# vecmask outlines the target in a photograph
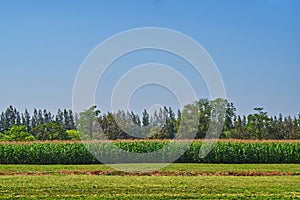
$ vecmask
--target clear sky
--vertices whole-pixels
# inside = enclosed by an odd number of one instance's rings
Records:
[[[55,111],[59,108],[71,108],[73,83],[80,65],[91,50],[102,41],[114,34],[133,28],[150,27],[162,27],[177,30],[193,38],[206,49],[217,65],[223,78],[229,100],[233,102],[237,108],[239,114],[249,114],[254,106],[261,106],[272,115],[280,113],[295,115],[300,113],[300,11],[300,0],[253,0],[245,1],[231,0],[225,1],[205,0],[186,1],[164,0],[85,1],[57,0],[34,1],[30,0],[23,1],[3,0],[0,4],[0,110],[4,110],[9,105],[14,105],[19,109],[46,108]],[[157,52],[142,52],[143,61],[151,61],[151,54],[158,60],[167,59],[171,55],[157,54]],[[107,80],[118,78],[113,76],[120,73],[118,66],[123,65],[129,67],[131,62],[125,61],[108,72]],[[147,87],[135,93],[136,98],[141,102]],[[106,103],[100,101],[106,97],[99,94],[97,98],[101,108],[105,111]],[[175,62],[175,58],[169,58],[170,65],[181,62]],[[106,90],[111,90],[110,86],[98,85]],[[186,73],[187,78],[193,80],[192,73]],[[203,95],[199,91],[198,96],[206,96],[204,88]],[[148,90],[155,90],[154,86]],[[129,54],[128,60],[132,59]]]

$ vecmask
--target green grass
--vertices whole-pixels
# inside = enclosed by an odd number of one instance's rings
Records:
[[[190,171],[215,172],[219,172],[238,171],[244,171],[249,172],[247,171],[256,172],[296,172],[294,173],[300,172],[300,164],[172,164],[163,169],[163,170],[170,171],[174,171],[178,170],[183,171]]]
[[[237,177],[233,176],[229,177],[218,176],[198,177],[158,176],[159,177],[147,176],[98,176],[76,175],[67,176],[65,175],[52,175],[48,176],[0,176],[0,197],[4,199],[20,198],[21,199],[69,199],[73,198],[102,199],[113,199],[117,198],[122,199],[187,199],[253,199],[300,199],[300,178],[295,176],[287,177],[288,176],[272,177]]]
[[[300,173],[300,164],[180,164],[171,164],[166,167],[161,169],[161,171],[168,171],[172,172],[177,171],[202,172],[226,172],[230,171],[245,172],[287,172]],[[98,170],[113,170],[109,166],[100,164],[96,165],[0,165],[0,172],[56,172],[68,170],[74,170],[78,171],[83,170],[87,171]],[[155,166],[155,164],[134,164],[137,165],[143,165],[145,169]],[[115,166],[121,166],[125,169],[127,165],[130,169],[130,164],[124,164],[120,165]]]
[[[66,175],[55,172],[76,170],[77,171],[110,170],[112,169],[105,165],[0,165],[0,172],[54,172],[50,175],[24,175],[26,174],[0,176],[0,199],[73,199],[77,198],[96,199],[198,199],[300,199],[300,176],[256,176],[252,177],[246,176],[108,176],[86,175]],[[172,164],[160,170],[167,172],[181,171],[194,172],[218,172],[239,171],[243,172],[247,171],[254,172],[289,172],[300,173],[300,165],[294,164],[191,164]],[[151,168],[151,164],[144,164],[146,168]]]

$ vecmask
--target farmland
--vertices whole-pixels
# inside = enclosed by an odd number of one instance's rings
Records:
[[[73,199],[77,198],[98,199],[211,199],[300,199],[300,141],[253,141],[231,140],[219,140],[214,148],[206,158],[199,158],[199,151],[204,141],[197,140],[191,143],[190,149],[172,164],[160,163],[127,163],[103,165],[88,152],[93,148],[99,151],[104,150],[109,141],[92,141],[85,144],[77,141],[0,142],[0,199],[6,199],[18,198],[23,199]],[[166,140],[139,141],[135,140],[119,140],[112,143],[116,148],[109,155],[118,155],[120,149],[130,152],[144,153],[154,151],[165,147],[172,141]],[[188,141],[178,141],[163,153],[162,161]],[[144,171],[131,171],[132,166],[146,170]],[[154,168],[156,171],[146,171]],[[115,169],[122,169],[125,171],[119,171]]]
[[[169,163],[174,161],[177,163],[221,163],[234,164],[245,163],[254,164],[263,163],[267,164],[274,163],[300,163],[300,143],[298,140],[292,141],[253,141],[231,140],[221,140],[217,141],[214,147],[207,156],[203,158],[198,156],[204,143],[202,140],[197,140],[190,143],[186,141],[178,141],[172,142],[169,140],[128,140],[121,140],[112,142],[106,141],[92,141],[84,144],[80,142],[67,141],[45,142],[8,142],[0,143],[0,164],[100,164],[101,158],[115,158],[115,160],[108,160],[113,163],[144,163],[144,154],[161,150],[160,154],[157,154],[157,158],[152,160],[146,160],[146,163],[151,162]],[[126,160],[123,156],[124,151],[136,154],[131,161]],[[177,160],[169,160],[180,151],[183,151],[181,156]],[[189,149],[185,152],[184,151],[188,144]],[[98,155],[98,161],[93,155]]]
[[[222,198],[231,199],[244,199],[248,198],[265,199],[300,199],[300,180],[299,176],[300,170],[300,166],[292,164],[276,164],[270,165],[254,164],[240,164],[236,165],[214,164],[172,164],[167,167],[160,170],[160,172],[194,172],[194,175],[154,175],[104,175],[89,174],[83,172],[91,172],[99,170],[106,171],[116,171],[104,165],[0,165],[1,173],[8,173],[0,176],[0,196],[4,199],[16,198],[41,199],[72,199],[76,198],[99,199],[99,198],[112,199],[116,198],[123,199],[159,199],[163,198],[170,199],[181,198],[190,199],[218,199]],[[231,172],[229,171],[242,172],[291,172],[295,175],[266,176],[262,175],[252,176],[217,175],[213,173]],[[200,172],[212,173],[214,175],[200,175]],[[77,173],[70,174],[72,171]],[[17,172],[20,174],[12,174]]]

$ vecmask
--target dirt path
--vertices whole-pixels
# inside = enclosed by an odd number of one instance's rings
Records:
[[[218,172],[193,172],[179,171],[169,172],[159,171],[147,172],[137,173],[139,172],[133,173],[120,171],[110,170],[94,170],[90,171],[84,170],[64,170],[66,171],[46,172],[0,172],[0,176],[18,175],[21,176],[30,176],[53,175],[84,175],[107,176],[300,176],[300,173],[290,172],[254,172],[240,171]]]

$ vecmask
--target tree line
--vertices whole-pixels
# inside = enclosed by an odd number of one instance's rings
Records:
[[[9,106],[5,111],[1,113],[0,118],[0,140],[18,141],[39,140],[66,140],[79,139],[76,129],[77,129],[77,121],[78,117],[70,110],[62,110],[58,109],[57,113],[58,114],[54,115],[49,111],[45,109],[41,110],[34,109],[32,116],[27,109],[22,113],[12,106]]]
[[[167,139],[180,138],[182,133],[194,133],[193,138],[200,139],[205,138],[208,130],[214,126],[214,122],[221,121],[225,123],[220,132],[220,138],[231,139],[255,139],[259,140],[266,139],[280,140],[285,139],[300,139],[300,115],[296,116],[284,116],[280,114],[277,116],[270,116],[260,107],[254,109],[252,114],[240,116],[236,114],[236,109],[233,103],[223,99],[218,99],[211,101],[207,99],[201,99],[191,104],[187,105],[181,110],[174,111],[171,107],[163,107],[151,114],[145,109],[141,116],[131,111],[119,111],[116,113],[107,112],[103,113],[94,106],[78,114],[66,109],[57,111],[56,115],[47,110],[36,109],[30,114],[27,109],[22,113],[12,106],[10,106],[0,114],[0,140],[58,140],[99,139],[136,139],[140,138],[159,139]],[[224,107],[221,112],[216,109],[218,104]],[[181,137],[185,139],[186,134]]]

